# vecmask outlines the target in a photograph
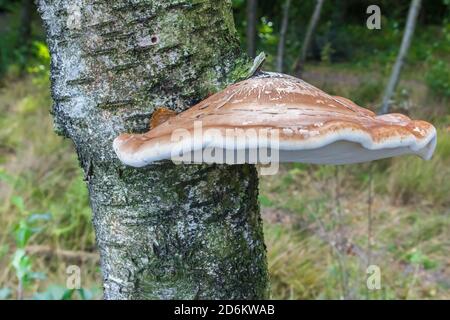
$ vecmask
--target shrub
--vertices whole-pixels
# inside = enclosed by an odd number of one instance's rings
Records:
[[[433,59],[430,64],[432,65],[426,74],[426,82],[431,91],[432,94],[444,98],[450,98],[450,64],[443,60],[439,60]]]

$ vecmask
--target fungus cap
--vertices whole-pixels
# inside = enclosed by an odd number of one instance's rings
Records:
[[[393,114],[377,115],[371,111],[361,107],[346,98],[330,95],[302,80],[282,74],[264,72],[254,77],[232,85],[200,102],[200,103],[154,127],[149,132],[142,134],[122,134],[115,139],[113,145],[116,154],[124,164],[136,167],[141,167],[153,162],[166,159],[174,159],[174,155],[191,155],[208,150],[219,156],[198,158],[192,157],[190,162],[223,163],[260,163],[262,158],[249,156],[250,152],[269,147],[278,154],[274,161],[283,162],[299,162],[325,164],[338,164],[362,162],[406,154],[414,154],[428,160],[432,155],[436,144],[436,129],[425,121],[413,120],[402,114]],[[236,156],[237,151],[245,152],[244,157]]]

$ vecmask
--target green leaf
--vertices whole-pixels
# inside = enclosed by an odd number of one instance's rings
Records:
[[[13,257],[12,264],[16,272],[16,275],[19,280],[24,281],[25,281],[27,276],[30,272],[31,268],[31,262],[24,249],[17,249]]]
[[[66,289],[62,297],[61,296],[61,300],[71,300],[73,296],[73,293],[76,291],[73,289]]]
[[[435,268],[437,265],[436,261],[431,260],[430,258],[421,252],[421,251],[414,248],[408,255],[407,253],[407,259],[413,264],[420,265],[424,266],[422,267],[427,270]]]
[[[21,213],[24,213],[25,211],[25,206],[23,198],[19,196],[13,196],[10,201]]]
[[[235,8],[241,8],[243,6],[244,2],[244,0],[232,0],[232,7]]]
[[[35,50],[36,56],[40,59],[42,63],[49,64],[50,62],[50,55],[48,47],[46,44],[46,43],[39,41],[34,41],[33,44]]]
[[[24,248],[27,244],[29,239],[33,233],[31,229],[28,225],[24,220],[21,220],[15,232],[16,245],[20,248]]]
[[[79,295],[82,300],[90,300],[87,296],[88,294],[89,296],[89,294],[88,290],[83,290],[85,289],[82,288],[78,289],[78,291]]]
[[[79,295],[82,300],[90,300],[94,299],[95,295],[98,294],[98,289],[94,287],[93,287],[90,289],[80,288],[78,291]]]

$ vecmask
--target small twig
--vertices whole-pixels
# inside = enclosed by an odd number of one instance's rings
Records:
[[[313,213],[321,231],[323,236],[324,237],[326,242],[330,245],[331,249],[331,254],[334,256],[338,263],[340,271],[341,279],[341,287],[343,294],[344,300],[345,298],[344,294],[345,294],[346,289],[345,288],[346,276],[344,276],[343,271],[345,269],[344,260],[340,251],[337,245],[336,244],[336,239],[332,239],[329,232],[327,231],[324,223],[322,219],[318,216]]]
[[[413,275],[412,280],[407,287],[407,289],[405,295],[405,300],[408,300],[410,295],[410,293],[415,284],[417,280],[418,273],[420,268],[420,265],[417,264],[415,267]]]
[[[19,278],[17,289],[17,300],[23,300],[23,284],[22,279]]]
[[[266,56],[264,52],[262,52],[254,59],[253,64],[248,73],[247,78],[249,78],[251,77],[260,70],[262,66],[266,59]]]
[[[339,230],[342,226],[342,216],[340,198],[341,197],[340,190],[339,171],[339,166],[335,166],[335,195],[334,199],[335,205],[335,209]]]
[[[373,167],[372,163],[370,163],[369,168],[369,183],[368,187],[367,210],[367,228],[368,236],[367,234],[368,239],[367,250],[367,265],[366,267],[370,266],[372,262],[372,230],[373,224],[372,215],[373,193]],[[369,289],[367,287],[367,299],[369,299],[370,293]]]
[[[341,210],[340,195],[341,197],[340,191],[339,170],[339,166],[335,166],[335,186],[334,203],[334,207],[332,211],[334,214],[337,222],[336,235],[336,241],[337,245],[336,249],[338,258],[338,262],[340,266],[341,276],[342,295],[344,300],[348,298],[348,283],[346,261],[345,257],[341,251],[345,241],[344,240],[345,238],[343,234],[343,219]]]
[[[373,229],[372,209],[373,201],[373,171],[372,164],[370,164],[369,171],[369,178],[368,197],[367,201],[368,209],[367,214],[368,224],[367,229],[368,227],[368,238],[367,259],[367,264],[370,265],[372,261],[372,245]]]

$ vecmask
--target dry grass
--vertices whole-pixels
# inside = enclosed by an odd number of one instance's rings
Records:
[[[435,157],[429,162],[407,157],[354,166],[342,166],[337,170],[331,166],[313,166],[298,164],[282,166],[279,175],[261,178],[261,202],[264,206],[265,236],[267,244],[273,298],[299,299],[354,298],[393,299],[450,298],[450,266],[448,260],[450,241],[449,203],[450,133],[447,129],[450,119],[439,105],[435,114],[431,114],[439,125],[439,144]],[[16,288],[17,280],[10,260],[15,251],[14,228],[29,214],[36,212],[51,212],[52,219],[39,234],[32,236],[28,248],[33,264],[33,270],[45,272],[47,280],[36,281],[26,288],[25,297],[32,297],[34,293],[44,291],[51,285],[60,285],[47,292],[58,290],[66,284],[66,265],[75,264],[81,267],[83,288],[94,288],[94,298],[100,297],[100,276],[86,190],[71,143],[53,134],[49,112],[50,100],[48,86],[26,80],[12,81],[0,91],[0,247],[0,288]],[[369,170],[373,171],[374,196],[371,262],[380,266],[382,273],[382,290],[369,292],[366,287],[368,255],[367,223]],[[338,78],[339,85],[328,79],[327,85],[337,94],[358,96],[368,102],[374,102],[379,85],[374,83],[356,90],[352,81],[359,81],[358,75],[347,74]],[[425,92],[410,98],[413,102],[423,101]],[[412,108],[412,114],[426,114],[423,110]],[[20,210],[17,204],[19,200],[24,202],[25,210]],[[337,186],[339,190],[338,200],[336,194]],[[338,202],[341,211],[336,211]]]
[[[0,90],[0,223],[2,227],[0,231],[0,287],[14,288],[18,285],[11,263],[11,255],[15,252],[14,231],[18,223],[28,215],[37,212],[50,212],[53,218],[41,233],[31,237],[31,244],[44,244],[56,250],[64,250],[95,251],[90,210],[88,204],[87,193],[77,161],[75,153],[70,142],[59,137],[53,133],[52,122],[49,114],[50,104],[49,87],[45,84],[38,84],[29,78],[23,80],[10,82],[8,86]],[[46,272],[47,280],[34,282],[27,290],[28,297],[35,292],[44,290],[49,284],[65,285],[65,267],[67,263],[75,263],[58,257],[42,256],[33,254],[33,270]],[[88,261],[74,261],[80,264],[86,287],[99,286],[97,263],[93,264]],[[26,209],[23,213],[15,204],[15,200],[24,203]]]

